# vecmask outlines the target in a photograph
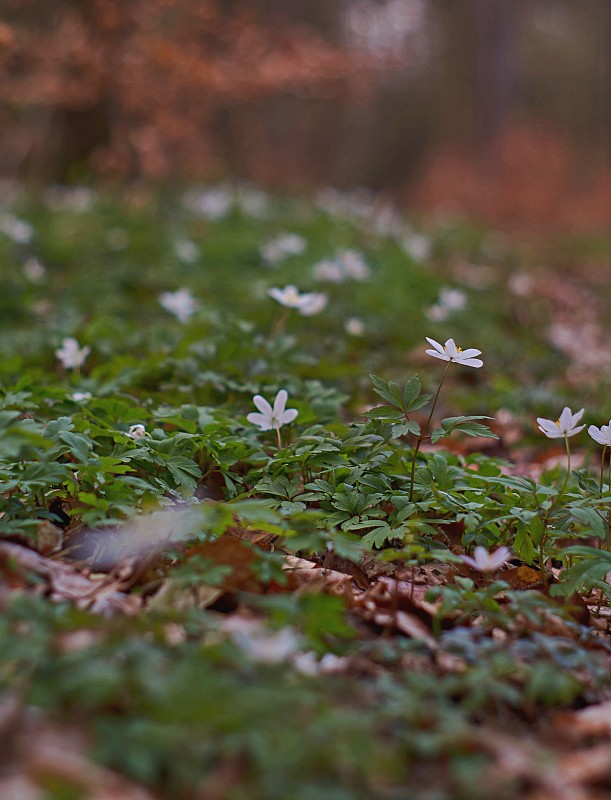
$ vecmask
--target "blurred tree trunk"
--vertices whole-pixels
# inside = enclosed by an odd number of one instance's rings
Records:
[[[519,4],[514,0],[473,0],[469,3],[475,36],[475,81],[476,129],[478,144],[486,156],[490,155],[491,148],[506,120],[511,105],[515,62],[515,49],[516,17]]]

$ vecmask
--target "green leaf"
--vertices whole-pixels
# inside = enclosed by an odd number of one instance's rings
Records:
[[[173,455],[164,463],[178,486],[183,488],[188,492],[193,493],[197,485],[197,479],[201,478],[202,473],[199,467],[193,460],[183,456]]]
[[[393,406],[402,410],[402,398],[401,393],[397,384],[391,381],[387,382],[377,376],[370,374],[369,376],[374,386],[374,391]]]
[[[417,375],[413,375],[406,383],[403,390],[402,399],[404,411],[411,410],[412,404],[420,394],[421,390],[421,383]]]
[[[434,443],[440,439],[456,431],[461,432],[473,437],[498,438],[496,434],[492,433],[488,427],[475,421],[482,419],[494,419],[488,416],[476,415],[478,416],[465,416],[445,418],[441,423],[443,428],[434,430],[431,436],[431,442]]]

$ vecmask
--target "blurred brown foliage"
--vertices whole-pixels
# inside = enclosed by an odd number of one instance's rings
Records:
[[[209,180],[244,178],[283,189],[365,185],[422,208],[476,214],[511,224],[608,226],[611,219],[611,6],[606,0],[439,0],[338,0],[332,4],[306,0],[46,0],[4,0],[0,16],[0,175],[38,182],[83,180],[94,176],[109,180]]]
[[[86,166],[99,174],[124,178],[185,178],[217,176],[244,165],[233,163],[256,149],[257,140],[247,136],[253,107],[276,95],[288,92],[306,96],[330,91],[325,87],[341,84],[341,93],[365,87],[372,60],[362,53],[349,51],[319,35],[312,27],[291,20],[288,14],[277,13],[264,20],[263,10],[246,3],[215,0],[56,0],[42,6],[34,0],[13,0],[0,27],[0,119],[4,132],[0,168],[5,173],[17,162],[21,176],[50,179],[67,179],[72,168]],[[238,105],[246,116],[241,130],[231,130],[227,113]]]

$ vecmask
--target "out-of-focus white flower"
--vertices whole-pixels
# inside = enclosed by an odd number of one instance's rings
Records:
[[[75,392],[70,395],[70,398],[75,402],[84,402],[92,398],[92,394],[89,392]]]
[[[402,240],[402,245],[404,250],[410,257],[416,261],[425,261],[430,257],[432,249],[431,240],[423,234],[411,233]]]
[[[293,657],[299,650],[300,640],[293,628],[286,627],[274,632],[270,632],[257,620],[246,619],[237,615],[232,615],[222,626],[222,630],[230,635],[237,647],[254,662],[273,665],[282,663]]]
[[[262,258],[271,266],[275,266],[287,257],[302,254],[305,250],[307,246],[307,242],[305,238],[299,235],[291,233],[284,233],[267,242],[260,250]]]
[[[178,259],[185,264],[193,264],[200,258],[200,251],[197,245],[189,239],[179,239],[174,242],[174,251]]]
[[[532,276],[522,272],[515,272],[510,275],[507,283],[510,291],[518,297],[526,297],[531,295],[534,289],[535,282]]]
[[[298,413],[297,409],[286,409],[286,403],[288,399],[288,392],[282,388],[277,394],[275,398],[273,408],[268,401],[264,399],[261,395],[256,395],[252,398],[254,403],[260,413],[252,412],[247,415],[248,421],[258,427],[262,431],[277,430],[284,425],[290,423],[297,417]]]
[[[343,272],[344,276],[357,281],[365,281],[370,277],[371,271],[362,254],[356,250],[352,249],[346,249],[337,254],[337,260]]]
[[[580,432],[586,425],[578,425],[584,413],[584,408],[573,414],[569,407],[565,407],[562,412],[559,418],[555,421],[543,418],[537,418],[539,430],[545,434],[548,438],[562,438],[572,436]]]
[[[268,291],[268,295],[285,307],[298,310],[301,315],[310,316],[316,314],[324,308],[327,302],[327,298],[325,294],[321,293],[300,293],[294,285],[288,285],[282,289],[275,287]]]
[[[138,440],[146,437],[146,427],[142,424],[132,424],[125,435],[135,440]]]
[[[589,435],[598,443],[603,445],[606,447],[611,447],[611,419],[609,423],[598,428],[593,425],[589,426],[588,431]]]
[[[55,351],[55,354],[62,364],[65,369],[75,369],[80,368],[91,351],[91,348],[87,346],[81,348],[77,340],[73,337],[68,337],[63,339],[62,346]]]
[[[309,677],[315,677],[322,674],[329,674],[344,672],[348,663],[348,659],[337,656],[331,653],[327,653],[319,659],[313,651],[308,651],[299,653],[293,657],[292,661],[298,672]]]
[[[425,313],[428,319],[435,322],[439,322],[447,320],[452,313],[463,310],[466,306],[467,302],[467,296],[462,290],[449,288],[445,287],[440,290],[438,301],[427,309]]]
[[[341,266],[335,261],[327,259],[316,263],[312,269],[312,275],[316,280],[325,281],[332,283],[340,283],[344,281],[345,276]]]
[[[439,303],[449,311],[459,311],[464,309],[467,304],[467,296],[461,289],[443,287],[439,293]]]
[[[67,210],[77,213],[84,213],[90,210],[94,205],[97,199],[97,195],[93,190],[88,187],[73,187],[51,186],[44,193],[44,200],[48,209],[54,212]]]
[[[45,281],[47,272],[45,267],[41,264],[39,260],[35,258],[30,258],[23,264],[22,271],[27,280],[34,284],[41,284]]]
[[[347,333],[352,336],[364,336],[366,328],[365,323],[361,319],[354,317],[347,319],[344,326]]]
[[[185,195],[184,202],[185,206],[192,212],[205,219],[212,222],[219,221],[228,215],[231,210],[233,204],[233,200],[231,192],[226,186],[219,186],[201,190],[194,190],[189,192]]]
[[[432,322],[441,322],[445,321],[449,318],[450,314],[447,308],[438,303],[436,303],[424,310],[424,312],[426,317]]]
[[[236,196],[236,200],[239,207],[243,213],[256,219],[261,219],[265,217],[268,211],[269,205],[269,199],[266,193],[254,187],[248,186],[241,186],[237,188]]]
[[[13,241],[19,244],[27,244],[31,242],[34,232],[33,226],[19,219],[10,213],[5,212],[0,215],[0,230],[9,238]]]
[[[302,296],[302,303],[298,310],[302,316],[312,316],[317,314],[325,308],[328,300],[326,295],[322,293],[307,293]]]
[[[495,572],[512,558],[512,552],[506,547],[500,547],[495,552],[489,552],[484,546],[477,546],[474,551],[474,557],[470,557],[465,555],[460,556],[464,563],[481,572]]]
[[[191,292],[188,288],[182,288],[172,292],[164,292],[159,295],[158,299],[161,306],[167,311],[172,314],[181,322],[187,322],[198,308],[198,304]]]
[[[472,348],[463,351],[461,347],[457,347],[453,339],[448,339],[443,345],[426,336],[427,341],[432,345],[433,349],[427,349],[426,353],[431,356],[439,359],[477,368],[483,366],[483,361],[475,357],[481,354],[480,350]]]
[[[346,249],[336,254],[335,259],[326,259],[313,266],[312,273],[314,278],[318,280],[334,283],[340,283],[347,279],[359,281],[367,280],[370,276],[371,272],[363,257],[358,251],[351,249]]]

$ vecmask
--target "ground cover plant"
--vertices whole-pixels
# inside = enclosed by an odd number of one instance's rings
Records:
[[[323,193],[313,201],[271,197],[251,187],[217,187],[172,193],[134,188],[122,197],[54,186],[36,197],[8,186],[0,216],[0,252],[4,290],[0,298],[0,536],[2,797],[63,798],[262,798],[603,798],[610,789],[611,433],[604,269],[611,242],[598,240],[521,244],[448,218],[411,223],[366,194]]]

